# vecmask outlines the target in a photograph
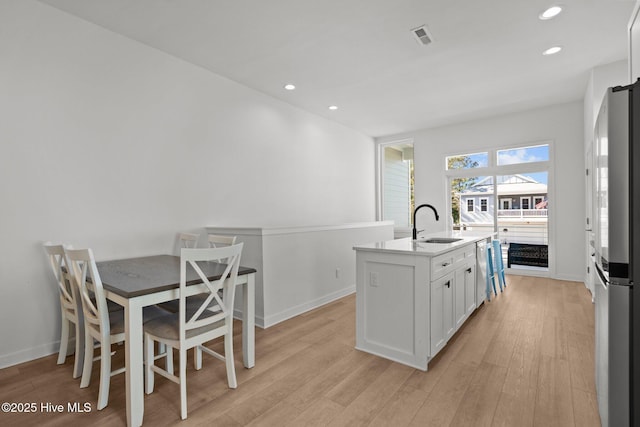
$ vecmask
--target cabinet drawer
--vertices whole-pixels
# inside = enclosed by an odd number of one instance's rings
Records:
[[[431,279],[433,280],[438,278],[444,275],[453,270],[454,258],[454,252],[448,252],[444,254],[442,254],[432,258],[431,263]]]
[[[458,249],[436,256],[431,259],[431,280],[434,280],[446,274],[463,265],[470,263],[471,261],[475,261],[475,245],[469,245],[462,248]]]

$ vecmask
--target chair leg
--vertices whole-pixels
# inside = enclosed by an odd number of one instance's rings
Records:
[[[64,364],[67,355],[69,336],[69,320],[65,317],[63,312],[61,331],[60,344],[58,357],[57,364]]]
[[[165,346],[165,350],[166,354],[165,359],[165,367],[167,372],[171,374],[174,374],[173,353],[173,347],[169,346]]]
[[[81,326],[81,322],[77,321],[75,324],[75,348],[73,378],[77,378],[81,376],[82,372],[81,372],[84,353],[83,352],[84,345],[83,344],[83,332]]]
[[[101,342],[101,363],[100,380],[98,402],[97,409],[100,410],[107,406],[108,402],[111,371],[111,347],[109,343],[108,336],[107,339]]]
[[[194,347],[194,366],[196,370],[200,370],[202,367],[202,351],[199,346],[195,346],[197,347]]]
[[[235,368],[235,364],[233,350],[233,335],[232,330],[225,334],[224,338],[225,352],[225,361],[227,373],[229,388],[233,389],[237,388],[237,382]]]
[[[187,399],[186,376],[186,365],[187,353],[185,348],[181,346],[179,354],[179,372],[181,407],[181,419],[187,419]]]
[[[85,346],[84,355],[83,370],[81,382],[80,387],[84,388],[88,387],[90,383],[93,361],[93,337],[89,334],[88,329],[85,325]]]
[[[146,371],[146,384],[145,388],[146,394],[152,394],[154,387],[154,372],[152,368],[154,365],[154,341],[145,333],[144,340],[145,345]]]

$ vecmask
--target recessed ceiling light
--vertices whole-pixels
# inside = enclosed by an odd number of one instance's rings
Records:
[[[552,19],[556,16],[563,10],[561,6],[557,5],[555,5],[550,7],[543,12],[539,15],[539,19],[544,20]]]
[[[291,84],[287,84],[284,87],[284,89],[291,91],[296,89],[295,85]]]
[[[557,53],[561,51],[563,47],[559,46],[555,46],[548,49],[543,52],[543,55],[552,55]]]
[[[338,106],[332,105],[328,107],[330,111],[331,110],[336,110],[339,108],[337,107]]]

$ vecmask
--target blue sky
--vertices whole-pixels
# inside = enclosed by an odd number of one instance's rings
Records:
[[[505,165],[545,161],[549,160],[549,145],[540,145],[542,146],[524,147],[515,149],[497,150],[497,165]],[[479,167],[484,167],[488,166],[488,153],[476,153],[468,155],[470,159],[477,162]],[[548,172],[540,172],[538,173],[528,173],[523,175],[528,176],[541,183],[548,184]]]

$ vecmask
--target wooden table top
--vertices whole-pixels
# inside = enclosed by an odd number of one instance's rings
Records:
[[[97,267],[105,289],[127,298],[131,298],[172,289],[180,288],[180,257],[171,255],[156,255],[144,257],[98,262]],[[219,279],[227,265],[214,262],[197,262],[210,281]],[[198,274],[190,267],[187,271],[187,285],[201,283]],[[238,276],[256,273],[256,269],[240,266]]]

